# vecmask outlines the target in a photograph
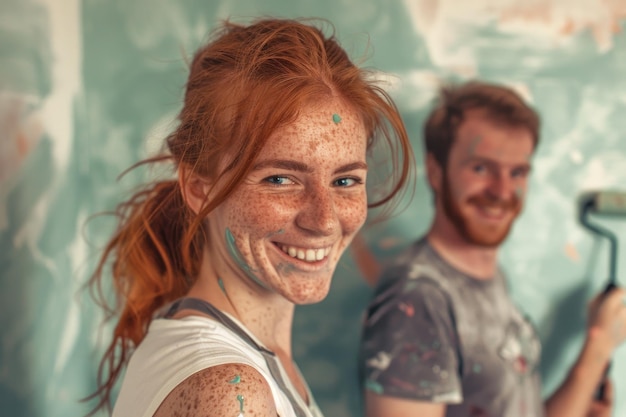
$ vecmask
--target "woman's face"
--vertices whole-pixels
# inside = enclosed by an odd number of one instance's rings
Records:
[[[245,280],[253,291],[276,293],[296,304],[314,303],[323,299],[328,291],[333,273],[342,254],[364,222],[367,214],[366,183],[366,131],[357,113],[339,99],[330,98],[313,106],[305,106],[296,122],[276,131],[259,154],[250,173],[239,188],[209,216],[212,239],[218,239],[222,242],[219,253],[225,260],[225,270],[219,274],[232,274]]]

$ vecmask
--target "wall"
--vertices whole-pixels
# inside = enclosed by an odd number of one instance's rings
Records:
[[[110,209],[150,172],[137,171],[117,182],[116,177],[129,165],[156,150],[165,134],[173,128],[185,77],[185,59],[200,44],[216,21],[227,16],[243,19],[259,15],[326,17],[333,21],[345,46],[358,57],[369,38],[371,57],[366,63],[380,69],[406,120],[419,162],[420,179],[416,194],[406,210],[391,221],[366,230],[364,236],[381,262],[424,232],[431,217],[430,197],[423,182],[420,127],[439,80],[477,78],[512,84],[538,108],[543,117],[542,142],[535,158],[528,204],[501,253],[515,299],[537,325],[544,343],[543,375],[546,395],[555,388],[577,356],[584,334],[584,311],[587,301],[606,282],[608,255],[606,243],[587,232],[576,221],[576,199],[581,190],[596,188],[626,188],[626,65],[625,2],[617,0],[488,1],[416,0],[380,2],[373,0],[268,1],[262,8],[250,0],[192,1],[142,0],[2,0],[0,14],[0,410],[16,417],[82,415],[89,406],[76,400],[92,391],[97,359],[106,336],[100,325],[101,317],[82,288],[101,246],[114,225],[103,217],[85,222],[94,213]],[[298,309],[295,324],[295,355],[324,412],[329,416],[360,415],[355,363],[360,315],[371,291],[359,277],[354,262],[346,255],[336,275],[331,294],[323,303]],[[626,348],[622,347],[614,357],[613,375],[618,393],[626,393]],[[626,221],[604,220],[622,240],[626,238]],[[615,416],[626,416],[626,397],[617,398]],[[620,264],[624,266],[625,250],[620,250]],[[625,271],[617,269],[623,285]]]

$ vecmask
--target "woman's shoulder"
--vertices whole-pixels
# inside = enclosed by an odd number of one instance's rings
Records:
[[[116,410],[138,410],[133,415],[152,415],[162,401],[181,383],[181,392],[186,392],[185,388],[204,380],[211,381],[215,379],[214,372],[227,372],[232,366],[235,372],[241,367],[248,368],[246,380],[250,381],[258,379],[267,380],[270,376],[266,363],[261,354],[251,348],[243,341],[222,325],[210,319],[197,316],[191,316],[181,319],[156,319],[151,323],[148,333],[131,357],[116,404]]]
[[[248,414],[276,417],[277,410],[269,384],[256,368],[243,364],[229,363],[204,369],[191,375],[175,387],[163,401],[154,415],[156,417],[161,417],[175,415],[183,415],[191,417],[200,416],[204,417],[241,416]]]

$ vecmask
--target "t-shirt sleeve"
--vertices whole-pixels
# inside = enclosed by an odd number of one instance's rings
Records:
[[[422,401],[444,403],[458,403],[462,401],[461,384],[459,373],[458,342],[454,324],[454,319],[449,300],[439,285],[430,279],[425,277],[398,282],[381,293],[371,303],[366,315],[363,330],[360,355],[361,378],[365,389],[384,395]]]

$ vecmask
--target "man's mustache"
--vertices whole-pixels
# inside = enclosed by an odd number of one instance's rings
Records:
[[[503,209],[504,210],[514,210],[519,208],[521,203],[519,198],[515,195],[508,199],[502,199],[498,197],[488,194],[483,194],[479,195],[473,196],[468,199],[468,202],[477,205]]]

